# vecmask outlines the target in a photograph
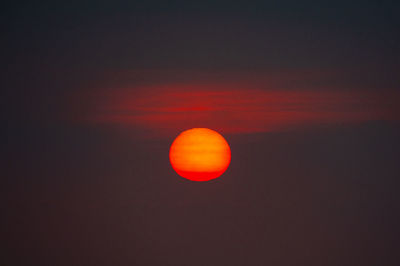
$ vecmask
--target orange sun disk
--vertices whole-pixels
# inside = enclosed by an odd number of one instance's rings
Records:
[[[217,132],[213,130],[205,128],[194,128],[182,132],[174,141],[171,146],[169,155],[171,164],[174,170],[181,176],[193,181],[206,181],[217,178],[224,173],[230,164],[231,156],[230,148],[224,137]]]

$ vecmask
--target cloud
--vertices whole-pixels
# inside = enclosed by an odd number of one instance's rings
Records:
[[[375,91],[324,89],[325,90],[309,89],[288,90],[269,88],[268,82],[264,80],[254,81],[243,80],[235,82],[195,82],[177,83],[171,82],[163,84],[137,86],[130,88],[106,90],[96,96],[96,101],[87,115],[89,123],[128,127],[149,130],[153,132],[178,132],[188,128],[199,127],[205,127],[214,129],[224,133],[246,133],[294,130],[315,125],[353,123],[360,123],[372,120],[398,120],[399,117],[395,115],[393,103],[390,97],[380,95]]]

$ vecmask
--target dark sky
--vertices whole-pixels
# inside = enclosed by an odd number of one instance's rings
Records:
[[[309,266],[334,265],[399,265],[400,155],[400,92],[399,71],[400,67],[399,4],[393,1],[286,1],[223,2],[186,1],[182,3],[163,1],[118,3],[44,2],[19,2],[1,6],[1,87],[3,138],[2,151],[4,155],[0,186],[2,242],[4,246],[0,260],[0,265],[100,265],[305,265]],[[220,178],[207,182],[192,182],[179,177],[170,166],[168,155],[170,144],[180,132],[192,127],[209,127],[222,133],[232,149],[232,164]]]

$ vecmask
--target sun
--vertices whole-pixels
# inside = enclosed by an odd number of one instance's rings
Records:
[[[231,151],[229,145],[222,135],[215,131],[207,128],[194,128],[182,132],[173,142],[171,146],[169,156],[172,167],[180,176],[193,181],[206,181],[217,178],[223,174],[229,166],[231,158]]]

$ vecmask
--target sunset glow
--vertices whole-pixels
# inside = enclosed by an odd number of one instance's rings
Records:
[[[105,90],[93,99],[92,105],[86,106],[85,116],[90,123],[110,125],[118,127],[139,129],[151,133],[168,136],[183,128],[194,128],[200,125],[230,134],[288,131],[322,125],[349,124],[356,124],[368,121],[385,120],[397,120],[393,115],[395,106],[392,99],[399,97],[388,93],[385,97],[375,92],[348,91],[337,89],[319,91],[315,89],[306,89],[280,90],[271,88],[260,81],[258,86],[251,83],[239,81],[235,84],[230,83],[186,84],[170,84]]]

